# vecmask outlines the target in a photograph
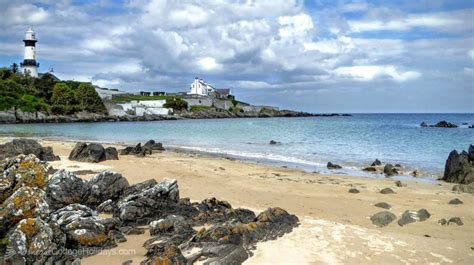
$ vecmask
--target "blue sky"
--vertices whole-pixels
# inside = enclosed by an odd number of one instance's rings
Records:
[[[57,77],[91,82],[97,85],[131,91],[148,90],[185,91],[196,75],[219,87],[231,87],[237,97],[247,102],[315,112],[474,112],[474,1],[445,0],[397,1],[363,1],[335,0],[284,1],[276,0],[242,1],[167,1],[163,0],[93,1],[14,1],[0,0],[0,66],[8,66],[23,59],[22,35],[31,24],[38,35],[37,54],[41,72],[53,67]]]

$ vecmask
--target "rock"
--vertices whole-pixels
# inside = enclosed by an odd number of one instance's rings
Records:
[[[366,167],[362,170],[364,171],[371,172],[376,172],[377,170],[375,167],[371,166],[370,167]]]
[[[380,160],[376,159],[375,160],[371,165],[372,167],[377,166],[381,166],[382,164],[382,162]]]
[[[105,160],[119,160],[118,156],[118,152],[116,148],[114,147],[108,147],[104,149],[105,155]]]
[[[431,215],[430,214],[426,209],[421,209],[417,211],[410,211],[408,210],[404,212],[398,222],[399,226],[403,226],[407,224],[419,221],[419,222],[427,220]]]
[[[457,183],[462,184],[469,184],[474,182],[474,160],[472,160],[474,153],[474,146],[470,145],[469,149],[469,153],[463,150],[460,154],[454,149],[449,155],[446,161],[444,174],[442,180],[449,182]]]
[[[98,174],[92,178],[89,182],[90,191],[89,195],[87,199],[86,205],[96,206],[107,200],[111,199],[113,201],[119,198],[126,189],[128,188],[129,184],[126,178],[124,178],[121,174],[108,171],[105,171]]]
[[[454,185],[452,189],[453,191],[458,193],[462,192],[467,193],[474,194],[474,183],[469,183],[471,184],[462,184]]]
[[[165,150],[162,144],[163,143],[157,143],[153,140],[150,140],[146,142],[143,147],[151,150],[158,151],[163,151]]]
[[[76,144],[74,148],[71,152],[69,156],[69,160],[84,162],[90,162],[97,163],[106,160],[106,156],[104,147],[102,145],[95,143],[88,144],[80,142]]]
[[[460,199],[456,198],[451,200],[447,203],[449,204],[456,205],[460,204],[464,204],[463,203]]]
[[[115,214],[117,209],[117,207],[116,202],[115,202],[110,199],[107,199],[109,200],[104,201],[98,205],[95,209],[96,211],[100,213],[111,214]]]
[[[351,188],[351,190],[350,188],[348,192],[351,193],[360,193],[360,191],[359,190],[355,188]]]
[[[340,165],[331,163],[332,162],[328,162],[327,164],[327,168],[330,169],[341,169],[342,167]]]
[[[417,177],[418,176],[418,172],[419,171],[416,170],[412,171],[411,175],[414,177]]]
[[[50,211],[49,206],[46,201],[44,191],[35,187],[24,186],[19,188],[0,205],[0,237],[3,238],[4,233],[11,228],[22,219],[38,217],[43,219],[47,217]]]
[[[451,217],[447,223],[449,226],[452,223],[459,225],[457,226],[462,226],[463,224],[463,223],[460,217],[452,217],[452,219]]]
[[[422,122],[420,125],[420,127],[428,127],[428,124],[426,122]]]
[[[391,164],[386,164],[383,171],[386,176],[391,176],[399,174],[398,170]]]
[[[79,203],[84,203],[88,197],[90,192],[89,190],[90,188],[89,184],[84,180],[78,177],[74,173],[64,170],[60,170],[55,172],[49,181],[45,189],[46,194],[46,198],[50,206],[53,210],[61,208],[66,206],[70,204]]]
[[[398,187],[405,187],[408,185],[403,183],[399,180],[397,180],[396,182],[395,180],[395,185]]]
[[[279,142],[274,140],[270,140],[269,144],[271,145],[282,144]]]
[[[380,202],[376,204],[374,204],[374,206],[386,209],[390,209],[391,207],[391,205],[385,202]]]
[[[199,210],[198,214],[192,217],[196,223],[201,225],[207,223],[220,223],[228,221],[242,222],[245,223],[253,221],[256,217],[254,212],[246,209],[233,209],[231,205],[227,202],[218,200],[216,198],[204,199],[200,204],[194,206]]]
[[[154,186],[159,183],[154,179],[148,179],[150,180],[143,181],[143,182],[128,186],[124,191],[123,194],[124,197],[134,193],[137,193],[150,188]]]
[[[443,120],[444,121],[441,121],[435,124],[436,125],[432,125],[429,127],[445,128],[455,128],[459,127],[455,124],[453,124]]]
[[[396,165],[395,163],[395,167],[400,168],[402,167],[402,165],[397,163]]]
[[[381,190],[380,193],[383,194],[394,194],[395,192],[390,188],[385,188]]]
[[[151,155],[152,153],[152,149],[142,147],[140,142],[137,145],[133,147],[133,146],[126,147],[126,148],[120,151],[120,155],[135,155],[140,157],[144,157],[147,154]]]
[[[49,225],[40,218],[28,218],[20,221],[14,230],[8,235],[8,244],[6,252],[11,254],[6,256],[7,260],[20,260],[24,258],[27,264],[44,264],[48,255],[51,255],[58,250],[58,247],[54,240],[54,234]],[[5,264],[9,264],[7,261]],[[14,261],[12,264],[16,264]]]
[[[51,161],[60,160],[59,156],[54,155],[52,147],[42,147],[37,141],[29,139],[15,139],[0,146],[0,160],[10,157],[16,156],[22,154],[26,155],[33,154],[39,159],[43,161]]]
[[[112,247],[116,246],[115,238],[113,237],[112,228],[107,219],[99,218],[95,212],[87,206],[79,204],[71,204],[52,213],[50,217],[50,222],[58,226],[66,235],[67,244],[72,248],[91,247]]]
[[[150,235],[153,236],[160,234],[167,233],[192,233],[194,232],[190,224],[186,222],[185,218],[183,216],[175,215],[169,215],[165,218],[150,222],[149,227]]]
[[[442,225],[442,226],[447,225],[447,220],[444,218],[443,218],[439,220],[438,219],[438,223]]]
[[[394,214],[388,211],[383,211],[373,215],[370,219],[374,225],[378,226],[379,227],[383,227],[387,225],[397,218]]]
[[[110,233],[112,238],[115,240],[115,243],[122,243],[127,241],[127,240],[123,233],[117,230],[112,230]]]
[[[122,221],[130,223],[138,222],[147,223],[153,219],[172,213],[176,210],[176,205],[179,199],[179,192],[177,182],[176,180],[167,180],[155,185],[151,188],[129,195],[118,201],[117,205],[118,207],[119,215]]]
[[[123,226],[125,227],[120,227],[119,229],[123,234],[128,235],[137,235],[146,233],[144,228],[128,226]]]
[[[19,188],[25,186],[36,187],[42,190],[48,181],[50,168],[46,163],[41,161],[34,155],[31,154],[29,155],[20,155],[14,158],[6,160],[2,167],[4,170],[2,175],[0,175],[0,203],[1,203]]]

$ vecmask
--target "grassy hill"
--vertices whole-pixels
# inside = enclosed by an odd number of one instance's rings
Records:
[[[8,68],[0,68],[0,111],[14,108],[27,112],[34,112],[38,111],[50,114],[68,115],[83,111],[105,114],[106,109],[101,99],[95,90],[91,83],[72,81],[59,81],[52,75],[48,73],[43,75],[39,78],[35,78],[17,73]]]

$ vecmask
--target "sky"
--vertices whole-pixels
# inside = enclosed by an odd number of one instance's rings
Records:
[[[187,91],[195,76],[201,78],[218,88],[232,88],[233,94],[240,100],[251,103],[312,112],[399,112],[474,112],[474,0],[411,0],[375,1],[327,0],[287,1],[273,0],[243,1],[206,0],[192,1],[141,0],[115,1],[110,0],[94,1],[46,0],[40,1],[0,0],[0,66],[8,66],[23,59],[23,33],[29,26],[33,27],[39,40],[37,44],[37,58],[42,73],[52,67],[59,78],[91,82],[99,86],[130,91]]]

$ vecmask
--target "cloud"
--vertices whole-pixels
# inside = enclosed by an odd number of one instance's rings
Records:
[[[342,77],[347,77],[356,79],[362,81],[371,81],[380,78],[388,78],[392,79],[397,82],[403,82],[419,78],[421,75],[421,73],[414,71],[408,71],[404,72],[397,70],[394,66],[390,65],[382,66],[373,65],[371,66],[361,66],[341,67],[334,70],[335,74]]]

